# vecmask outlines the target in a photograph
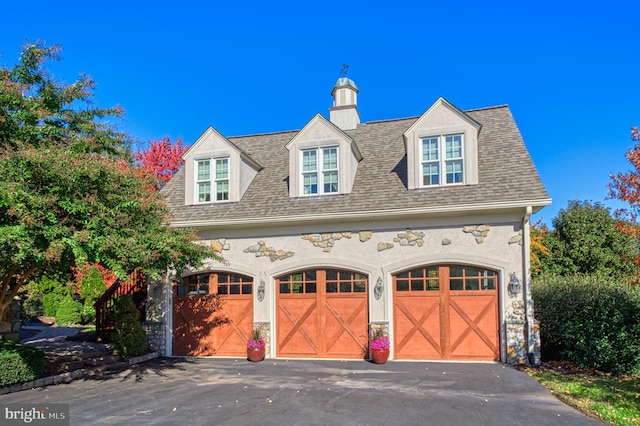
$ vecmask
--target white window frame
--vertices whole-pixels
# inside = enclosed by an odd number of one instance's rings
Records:
[[[419,165],[420,187],[430,188],[431,187],[454,186],[464,185],[466,177],[465,166],[465,158],[464,154],[465,148],[465,142],[464,133],[452,133],[448,134],[432,135],[418,138],[420,142],[419,147],[420,162]],[[459,156],[454,156],[448,157],[447,144],[449,138],[459,138],[460,139]],[[425,166],[435,166],[437,169],[437,173],[431,173],[427,176],[437,176],[438,183],[425,183]],[[429,158],[425,159],[424,144],[428,141],[435,142],[437,149],[435,156],[429,155]],[[459,164],[459,169],[449,173],[447,166],[452,167]],[[448,179],[450,175],[461,175],[460,180],[453,178],[450,182]]]
[[[329,146],[323,147],[304,149],[300,149],[300,195],[305,196],[331,195],[340,193],[340,174],[339,146]],[[335,149],[335,167],[325,167],[325,153]],[[305,170],[305,153],[311,153],[315,153],[315,168]],[[305,185],[305,177],[311,178],[315,177],[315,181],[316,193],[309,190],[305,193],[305,187],[309,185],[313,185],[313,183]],[[331,186],[327,191],[324,185],[331,185],[335,183],[335,190],[331,190]],[[335,176],[335,181],[331,181],[326,178],[331,176]]]
[[[210,158],[195,159],[195,200],[196,204],[216,203],[227,202],[230,200],[230,161],[229,157],[214,157]],[[200,179],[200,163],[209,162],[208,178]],[[206,200],[200,200],[200,184],[209,184],[209,192],[204,194]],[[226,164],[226,173],[218,177],[220,171],[219,164]],[[218,191],[218,186],[226,184],[226,191]]]

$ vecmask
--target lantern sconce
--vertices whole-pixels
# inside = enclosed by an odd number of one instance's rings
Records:
[[[522,289],[522,286],[520,281],[518,278],[516,273],[515,272],[510,274],[510,280],[508,284],[508,291],[510,296],[513,297],[520,293]]]
[[[257,290],[257,298],[259,302],[263,302],[265,295],[265,282],[266,274],[265,276],[263,272],[260,277],[260,283]]]
[[[384,289],[383,284],[382,277],[378,277],[376,284],[374,288],[374,295],[376,300],[379,300],[382,296]]]

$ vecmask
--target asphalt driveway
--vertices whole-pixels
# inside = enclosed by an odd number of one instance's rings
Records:
[[[600,423],[561,403],[527,375],[504,364],[490,363],[392,362],[383,365],[375,365],[365,361],[287,360],[268,360],[258,363],[251,363],[243,359],[202,358],[198,359],[171,358],[153,360],[101,378],[83,380],[0,396],[0,405],[16,403],[70,403],[70,425],[380,425],[594,425]]]

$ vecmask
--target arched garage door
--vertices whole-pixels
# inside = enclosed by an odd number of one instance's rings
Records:
[[[183,278],[181,283],[174,285],[173,312],[173,355],[208,356],[246,356],[246,343],[253,327],[253,281],[251,277],[235,274],[208,272]]]
[[[276,338],[277,342],[276,355],[282,357],[361,358],[365,357],[368,334],[367,277],[356,272],[332,269],[318,269],[302,271],[279,277],[276,281],[277,305],[277,315]]]
[[[395,359],[420,359],[499,360],[498,295],[498,274],[494,271],[469,266],[453,265],[440,265],[418,268],[397,274],[393,276],[394,298],[394,339]]]

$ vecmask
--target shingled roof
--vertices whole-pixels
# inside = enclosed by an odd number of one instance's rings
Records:
[[[172,221],[173,226],[203,226],[207,224],[244,223],[310,218],[317,215],[341,217],[358,216],[364,213],[370,216],[412,211],[444,211],[458,209],[470,210],[496,206],[531,205],[536,210],[551,202],[507,106],[497,106],[464,112],[482,125],[478,140],[478,185],[409,190],[407,184],[407,159],[402,135],[419,117],[362,123],[348,133],[354,140],[363,156],[358,166],[352,192],[347,195],[289,198],[289,153],[285,147],[298,131],[254,135],[227,138],[264,167],[257,175],[240,201],[233,203],[215,203],[203,205],[185,205],[185,173],[183,167],[162,190],[173,216]]]

